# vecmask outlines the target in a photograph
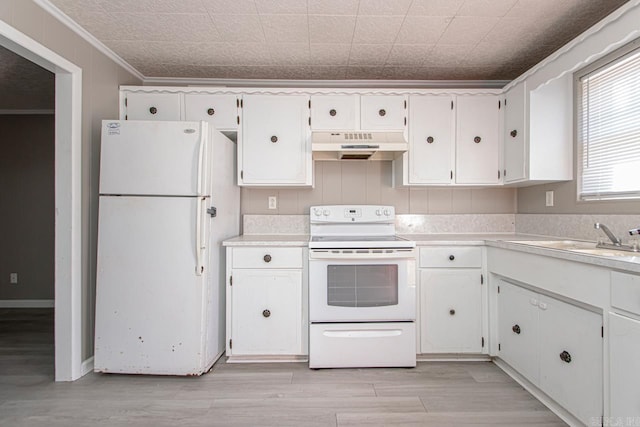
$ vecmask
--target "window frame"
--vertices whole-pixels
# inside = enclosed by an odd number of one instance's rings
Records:
[[[582,85],[581,79],[586,76],[598,70],[614,64],[622,60],[627,56],[640,52],[640,37],[634,40],[596,60],[573,73],[574,100],[574,119],[573,128],[575,132],[576,172],[575,180],[576,190],[576,199],[577,203],[611,202],[640,201],[640,190],[636,193],[630,196],[628,192],[620,192],[617,194],[602,196],[588,196],[586,197],[582,195],[582,182],[584,147],[582,139],[581,127]]]

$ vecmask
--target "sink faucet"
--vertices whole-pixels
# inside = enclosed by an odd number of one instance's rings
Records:
[[[599,223],[595,223],[594,226],[595,229],[601,229],[607,236],[615,246],[621,246],[621,242],[619,238],[616,237],[606,225]]]

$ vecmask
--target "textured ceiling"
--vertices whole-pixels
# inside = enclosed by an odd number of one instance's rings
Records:
[[[242,79],[280,79],[511,80],[623,4],[622,0],[50,0],[55,5],[147,77],[219,78]]]
[[[55,75],[26,59],[0,46],[0,110],[7,109],[15,110],[30,109],[53,109],[55,101]]]

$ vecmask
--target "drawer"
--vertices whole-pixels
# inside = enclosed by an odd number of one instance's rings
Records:
[[[420,248],[420,268],[473,268],[482,266],[482,247],[467,247],[463,246],[441,247],[424,247]]]
[[[611,306],[639,315],[640,315],[640,275],[636,275],[617,272],[611,272]]]
[[[302,256],[302,248],[274,247],[252,247],[248,248],[233,248],[232,268],[302,268],[303,263]]]

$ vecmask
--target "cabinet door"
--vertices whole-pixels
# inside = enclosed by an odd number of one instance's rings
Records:
[[[610,313],[609,318],[609,352],[610,374],[610,415],[615,419],[619,417],[635,417],[632,419],[640,419],[640,388],[637,381],[640,375],[640,321]]]
[[[421,301],[421,353],[480,353],[482,349],[482,326],[481,269],[462,269],[456,270],[438,269],[420,271]]]
[[[361,129],[367,131],[404,130],[406,119],[406,97],[402,95],[367,95],[361,97]]]
[[[505,182],[512,182],[522,180],[526,177],[525,163],[526,159],[525,147],[525,83],[522,82],[512,88],[507,92],[504,105],[505,113],[504,140],[504,169],[503,174]]]
[[[501,173],[500,168],[499,135],[500,113],[498,96],[493,95],[457,96],[456,119],[456,184],[499,184]]]
[[[238,99],[236,95],[219,95],[197,94],[185,94],[185,120],[192,121],[206,121],[213,125],[216,130],[236,130],[238,127]]]
[[[500,280],[498,299],[498,330],[499,356],[521,374],[535,384],[538,384],[538,295],[521,287]]]
[[[539,304],[540,337],[539,341],[540,355],[540,380],[539,387],[571,413],[588,425],[594,417],[602,417],[602,375],[603,369],[602,354],[603,350],[601,333],[602,321],[601,315],[551,298],[540,296]]]
[[[233,340],[232,351],[233,355],[276,355],[280,354],[293,355],[302,353],[302,274],[300,270],[277,270],[243,269],[233,271],[233,284],[230,289],[232,294],[231,339]]]
[[[452,96],[443,96],[428,95],[424,96],[411,96],[409,102],[409,184],[448,184],[452,182],[454,146],[454,119],[453,100]]]
[[[177,121],[181,120],[181,103],[180,94],[176,93],[166,94],[132,93],[127,93],[126,98],[126,120],[132,120]]]
[[[359,129],[359,95],[313,95],[311,98],[311,128],[314,130],[347,130],[351,131]]]
[[[310,141],[308,96],[286,95],[280,96],[258,95],[244,95],[243,100],[243,113],[241,143],[241,177],[240,182],[245,185],[311,185],[311,152]]]

